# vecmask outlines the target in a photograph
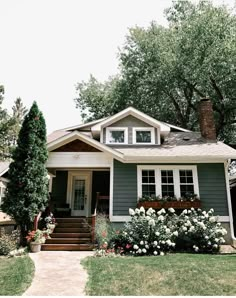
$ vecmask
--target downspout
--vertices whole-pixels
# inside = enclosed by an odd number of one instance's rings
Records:
[[[228,207],[230,223],[231,236],[232,240],[236,241],[236,239],[234,233],[233,217],[232,210],[231,196],[230,191],[229,180],[228,173],[228,169],[231,161],[229,158],[228,160],[224,162],[225,168],[225,177],[226,185],[227,195]]]

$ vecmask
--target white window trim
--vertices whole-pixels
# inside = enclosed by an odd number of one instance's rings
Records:
[[[132,136],[133,144],[140,145],[150,145],[155,144],[155,131],[154,127],[133,127],[132,132]],[[136,142],[136,131],[150,131],[151,133],[151,142],[149,143],[140,142]]]
[[[184,169],[188,170],[192,170],[193,176],[194,194],[196,194],[199,198],[199,186],[198,181],[197,166],[191,165],[185,165],[187,166],[182,165],[178,166],[174,165],[175,166],[167,165],[157,165],[159,166],[151,165],[139,165],[137,166],[138,190],[137,188],[138,194],[138,198],[142,197],[142,170],[155,170],[156,186],[156,196],[161,196],[161,170],[173,170],[174,182],[174,188],[175,196],[180,199],[180,187],[179,170],[184,170]]]
[[[106,127],[106,144],[120,145],[127,144],[128,144],[128,127]],[[124,142],[122,143],[113,142],[109,142],[110,132],[113,131],[124,131]]]

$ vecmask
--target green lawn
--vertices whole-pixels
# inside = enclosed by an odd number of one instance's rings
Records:
[[[11,295],[9,296],[19,295],[23,294],[30,285],[32,281],[34,274],[34,265],[31,259],[27,256],[20,257],[9,258],[5,257],[0,257],[0,296],[5,295]]]
[[[236,255],[215,255],[181,254],[171,254],[166,256],[152,257],[128,257],[106,258],[92,257],[86,258],[83,262],[84,267],[88,270],[89,278],[86,288],[87,295],[95,295],[99,296],[106,295],[110,296],[123,295],[156,295],[154,296],[163,295],[197,295],[210,295],[214,296],[221,295],[236,295]]]

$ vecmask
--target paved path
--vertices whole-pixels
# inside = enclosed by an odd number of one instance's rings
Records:
[[[87,279],[87,272],[85,271],[80,263],[80,260],[88,256],[92,256],[94,252],[84,251],[80,252],[56,251],[42,251],[38,253],[31,253],[29,254],[35,264],[35,275],[33,281],[31,285],[28,289],[22,296],[85,296],[85,286]]]

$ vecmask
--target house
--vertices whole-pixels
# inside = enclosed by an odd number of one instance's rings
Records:
[[[8,178],[7,180],[9,166],[10,162],[6,161],[0,161],[0,237],[3,231],[6,233],[11,233],[15,228],[15,221],[13,220],[6,214],[1,211],[1,204],[5,194],[6,186],[7,188]]]
[[[197,195],[200,199],[202,209],[208,210],[213,207],[215,212],[228,232],[228,243],[234,239],[233,220],[228,174],[229,161],[236,158],[236,150],[216,140],[215,129],[211,101],[204,98],[199,104],[201,133],[194,132],[159,121],[131,107],[124,110],[112,116],[88,123],[75,126],[53,132],[48,138],[48,147],[49,155],[47,166],[50,176],[51,205],[57,212],[66,212],[73,217],[85,217],[90,218],[94,213],[98,203],[103,205],[104,211],[108,213],[109,219],[116,225],[129,220],[129,208],[136,208],[138,198],[145,196],[175,196],[179,198],[188,193]]]

